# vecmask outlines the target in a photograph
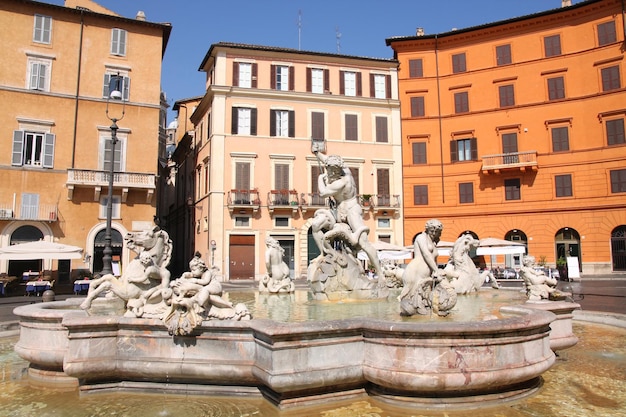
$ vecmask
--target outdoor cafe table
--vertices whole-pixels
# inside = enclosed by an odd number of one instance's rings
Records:
[[[34,293],[37,295],[50,288],[51,286],[50,282],[46,281],[31,281],[27,283],[26,284],[26,291],[27,295],[33,294]]]
[[[89,289],[90,280],[78,280],[74,281],[74,294],[78,294],[84,291],[88,291]]]

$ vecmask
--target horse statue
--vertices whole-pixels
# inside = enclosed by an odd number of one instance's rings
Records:
[[[475,239],[469,234],[464,234],[456,240],[452,248],[449,261],[443,271],[450,283],[458,294],[467,294],[479,290],[484,282],[489,281],[493,288],[500,288],[493,274],[488,270],[479,272],[469,254],[470,250],[478,248],[479,241]]]
[[[170,273],[167,269],[171,259],[172,243],[167,232],[158,227],[138,232],[131,232],[126,235],[125,240],[128,248],[136,252],[138,256],[130,262],[119,279],[112,274],[107,274],[90,282],[89,290],[86,298],[80,306],[84,310],[89,309],[94,299],[103,292],[109,291],[115,296],[124,301],[124,305],[127,310],[126,314],[140,317],[143,313],[143,309],[147,301],[155,297],[164,289],[168,289],[170,278]]]

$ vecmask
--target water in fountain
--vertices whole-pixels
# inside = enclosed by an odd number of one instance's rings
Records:
[[[0,415],[17,417],[46,416],[80,417],[115,416],[150,417],[154,416],[267,417],[316,416],[324,417],[433,416],[463,417],[476,416],[477,410],[456,411],[422,410],[413,406],[409,409],[402,409],[378,402],[373,398],[334,402],[329,405],[281,412],[268,402],[261,398],[165,395],[157,391],[152,394],[106,393],[79,395],[76,390],[60,391],[47,386],[34,385],[29,379],[26,372],[28,363],[17,356],[12,349],[18,337],[0,338]],[[523,400],[479,410],[480,416],[547,417],[565,416],[578,417],[612,417],[626,413],[626,329],[575,321],[574,331],[580,338],[579,343],[570,349],[560,352],[560,357],[552,368],[543,374],[544,384],[536,394]]]

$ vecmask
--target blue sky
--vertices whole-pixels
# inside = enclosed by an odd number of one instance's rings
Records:
[[[137,0],[95,0],[101,5],[125,17],[134,18],[138,10],[144,11],[148,21],[172,24],[173,28],[163,63],[162,87],[171,106],[175,100],[204,94],[204,73],[197,70],[211,44],[223,41],[290,48],[321,52],[338,52],[337,31],[340,35],[340,54],[385,58],[393,57],[393,50],[386,46],[385,39],[396,36],[414,36],[417,27],[423,27],[427,35],[484,24],[561,7],[561,0],[344,0]],[[64,0],[39,0],[62,5]],[[301,26],[298,30],[299,14]]]

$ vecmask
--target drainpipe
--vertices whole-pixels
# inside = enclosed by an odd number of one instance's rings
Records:
[[[438,37],[435,33],[435,47],[436,69],[437,90],[438,112],[439,135],[440,149],[440,163],[441,181],[442,203],[445,203],[445,195],[444,172],[443,147],[442,128],[441,102],[440,83],[438,60]]]
[[[80,36],[79,41],[79,50],[77,66],[77,78],[75,100],[74,122],[73,133],[73,144],[72,149],[71,168],[75,167],[76,146],[77,136],[78,112],[81,71],[82,59],[83,34],[84,30],[84,14],[83,10],[80,10],[81,16]]]

